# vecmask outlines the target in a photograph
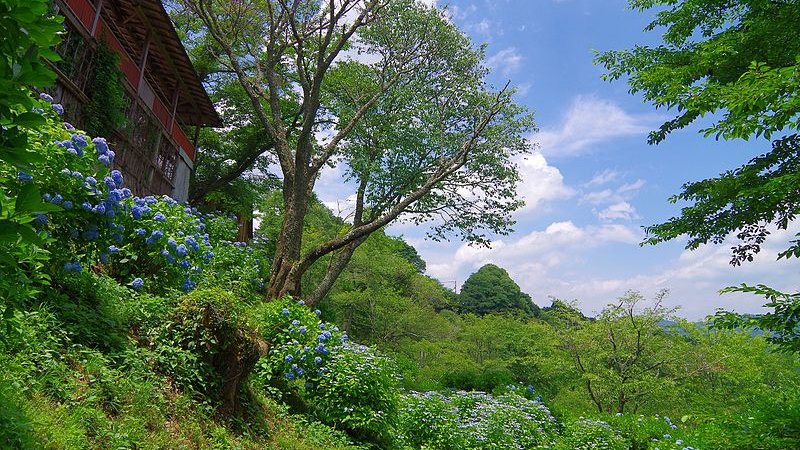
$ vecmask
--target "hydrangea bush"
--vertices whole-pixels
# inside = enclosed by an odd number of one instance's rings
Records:
[[[449,395],[433,392],[413,392],[403,396],[398,429],[406,445],[415,448],[446,449],[481,449],[485,448],[512,449],[546,448],[554,441],[558,428],[557,422],[547,407],[538,400],[532,400],[512,392],[496,396],[481,392],[459,391]]]
[[[125,285],[137,290],[143,289],[155,293],[176,289],[192,292],[201,282],[228,285],[245,279],[250,290],[257,290],[266,278],[268,262],[243,243],[234,243],[236,224],[229,218],[212,214],[206,214],[166,196],[135,197],[126,186],[122,172],[111,169],[116,155],[105,139],[98,137],[92,138],[59,118],[64,109],[47,94],[41,94],[36,110],[46,118],[43,125],[28,130],[28,141],[32,152],[43,157],[24,166],[1,165],[0,172],[3,187],[13,195],[22,196],[28,191],[41,193],[41,201],[50,206],[45,210],[53,212],[37,214],[33,221],[38,232],[48,238],[45,248],[51,252],[51,272],[79,272],[93,268],[104,271]],[[215,252],[224,254],[224,258],[215,266]],[[228,271],[234,261],[239,269],[234,274]]]
[[[306,402],[311,413],[321,421],[341,427],[367,439],[376,440],[386,439],[392,432],[399,400],[397,371],[392,361],[365,346],[349,342],[347,334],[335,326],[320,319],[321,311],[311,311],[302,301],[296,302],[288,298],[264,304],[255,317],[260,334],[272,345],[268,355],[259,363],[260,377],[264,379],[280,379],[286,388],[293,390]]]

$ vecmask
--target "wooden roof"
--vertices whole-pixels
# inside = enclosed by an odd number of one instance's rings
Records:
[[[211,102],[171,21],[169,16],[160,0],[105,0],[101,9],[101,14],[134,61],[141,61],[149,41],[145,74],[146,80],[171,110],[172,99],[177,91],[176,119],[184,125],[220,127],[222,123]]]

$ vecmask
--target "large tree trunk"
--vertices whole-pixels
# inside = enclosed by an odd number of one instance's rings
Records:
[[[284,213],[283,222],[277,240],[277,245],[274,257],[267,296],[267,300],[272,300],[288,295],[298,298],[302,295],[300,282],[304,271],[301,267],[301,259],[302,239],[304,223],[308,207],[308,201],[310,194],[313,190],[313,182],[308,186],[303,186],[305,177],[301,176],[303,171],[298,170],[298,174],[284,180],[283,192],[284,196]]]

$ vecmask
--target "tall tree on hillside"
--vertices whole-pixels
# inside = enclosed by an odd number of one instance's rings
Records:
[[[647,31],[664,26],[663,44],[655,47],[637,46],[631,50],[611,51],[599,54],[596,60],[608,69],[607,79],[627,78],[632,93],[639,93],[656,106],[674,110],[678,114],[649,135],[651,144],[661,142],[673,131],[687,126],[709,113],[716,115],[709,125],[701,131],[707,136],[726,139],[775,138],[769,151],[738,168],[709,179],[685,184],[681,193],[671,198],[671,202],[686,201],[691,205],[683,208],[680,215],[646,230],[650,236],[646,242],[653,244],[685,235],[689,237],[687,248],[694,249],[709,242],[720,243],[733,233],[738,240],[731,261],[734,266],[754,259],[772,228],[786,229],[800,211],[800,138],[796,133],[800,124],[800,6],[799,0],[630,0],[630,7],[640,10],[660,9]],[[759,293],[767,297],[775,312],[756,319],[746,319],[723,312],[718,323],[725,326],[754,325],[777,332],[776,341],[789,349],[800,351],[800,295],[780,293],[764,286],[743,286],[734,290]],[[790,241],[777,258],[800,257],[800,239]]]
[[[218,46],[220,64],[234,73],[253,107],[254,119],[265,132],[282,174],[283,220],[277,242],[268,295],[271,299],[286,294],[300,295],[301,276],[315,261],[328,254],[335,254],[324,279],[306,299],[312,305],[325,295],[357,247],[370,234],[398,218],[418,223],[439,219],[429,235],[436,239],[455,232],[470,242],[486,243],[488,233],[507,233],[512,223],[510,213],[522,205],[513,195],[519,175],[510,158],[528,150],[530,144],[521,136],[533,127],[531,116],[512,102],[512,89],[493,90],[486,85],[483,49],[478,49],[437,10],[411,0],[249,0],[236,2],[207,0],[180,0]],[[355,189],[352,225],[342,234],[307,251],[302,251],[303,223],[314,186],[323,169],[337,167]]]
[[[663,323],[672,317],[674,310],[664,307],[662,302],[668,291],[661,291],[656,297],[651,307],[642,308],[641,304],[644,299],[640,293],[631,291],[603,310],[595,320],[584,322],[581,327],[563,335],[562,347],[571,357],[575,369],[580,375],[588,396],[599,412],[615,413],[634,412],[643,404],[656,399],[673,388],[677,380],[687,375],[681,359],[686,357],[687,343],[680,335],[664,328]]]
[[[458,296],[459,312],[480,315],[492,313],[517,311],[526,314],[539,316],[539,307],[535,305],[529,295],[521,291],[520,287],[511,279],[507,271],[493,264],[486,264],[468,278],[465,282]]]

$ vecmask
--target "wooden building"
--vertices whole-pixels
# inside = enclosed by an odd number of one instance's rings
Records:
[[[98,46],[102,43],[117,54],[124,84],[126,125],[105,137],[116,154],[114,165],[124,173],[127,185],[136,195],[167,194],[180,201],[187,200],[190,174],[193,168],[197,131],[204,126],[221,126],[220,120],[160,0],[55,0],[55,5],[65,18],[65,36],[56,51],[64,58],[55,67],[60,79],[52,94],[65,107],[66,120],[83,129],[84,109],[92,95],[91,89]]]

